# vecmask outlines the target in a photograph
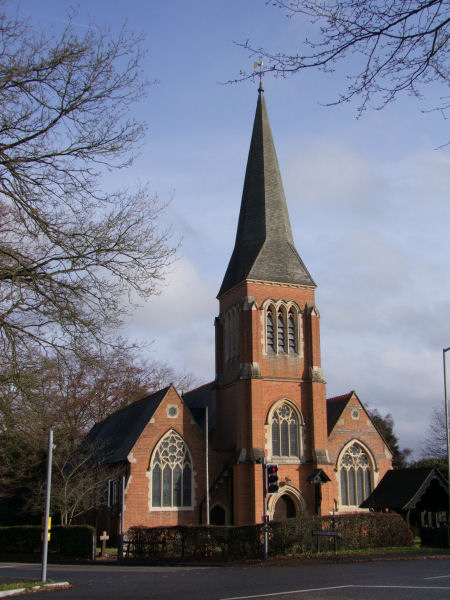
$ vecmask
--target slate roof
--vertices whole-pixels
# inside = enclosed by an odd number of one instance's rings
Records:
[[[251,279],[283,283],[299,284],[315,287],[315,283],[295,249],[282,181],[262,89],[260,87],[248,158],[235,245],[218,297],[245,279]]]
[[[210,382],[199,387],[184,394],[182,398],[183,400],[189,408],[195,420],[204,433],[205,431],[205,417],[206,413],[205,409],[208,405],[208,423],[209,431],[211,431],[214,425],[215,413],[213,403],[213,389],[215,384],[214,382]]]
[[[401,510],[414,509],[427,491],[436,481],[447,491],[447,483],[440,473],[435,468],[419,468],[417,469],[399,469],[387,471],[385,475],[371,494],[360,506],[362,508]]]
[[[327,414],[327,425],[328,435],[330,434],[336,424],[347,404],[350,399],[354,393],[354,391],[352,391],[343,395],[330,398],[326,400]]]
[[[102,464],[114,464],[126,461],[129,453],[132,449],[140,435],[169,389],[170,386],[135,402],[111,415],[93,427],[86,438],[85,443],[94,445],[98,462]]]

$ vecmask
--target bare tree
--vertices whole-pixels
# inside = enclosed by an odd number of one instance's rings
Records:
[[[258,71],[286,75],[310,68],[318,68],[328,72],[333,71],[338,61],[347,58],[352,54],[357,55],[354,60],[347,63],[353,71],[348,74],[349,86],[334,103],[344,102],[356,97],[360,98],[359,113],[373,102],[376,108],[381,108],[405,91],[421,99],[425,85],[432,83],[441,84],[443,91],[439,106],[431,108],[446,111],[450,106],[449,84],[450,4],[447,0],[269,0],[265,3],[283,9],[289,17],[306,17],[312,23],[316,33],[315,37],[303,39],[300,49],[290,54],[257,47],[249,41],[240,45],[264,60],[264,65],[259,67]],[[243,78],[254,77],[254,73],[240,73]]]
[[[111,191],[106,175],[111,171],[130,165],[146,128],[130,116],[132,104],[143,97],[146,87],[141,71],[141,39],[123,29],[116,38],[91,25],[83,36],[78,34],[71,20],[60,36],[53,36],[15,18],[8,17],[1,2],[0,7],[0,354],[13,359],[24,350],[37,346],[53,352],[70,345],[83,349],[93,340],[104,342],[122,321],[131,297],[146,298],[156,292],[175,251],[170,246],[167,232],[160,229],[158,221],[163,206],[144,189]]]
[[[0,486],[11,495],[16,495],[18,506],[24,506],[26,511],[41,513],[44,489],[46,452],[49,427],[54,429],[55,441],[52,507],[60,512],[63,524],[67,523],[78,514],[102,503],[107,480],[116,476],[113,468],[106,470],[97,464],[96,454],[102,448],[94,448],[81,443],[91,427],[114,412],[136,400],[173,382],[180,389],[196,385],[193,377],[186,373],[178,374],[165,363],[155,362],[139,357],[130,349],[121,347],[120,341],[116,341],[112,349],[105,348],[96,355],[77,356],[70,352],[53,357],[43,355],[21,356],[20,367],[12,367],[6,360],[0,368]]]
[[[441,459],[447,457],[447,438],[444,410],[434,407],[432,413],[425,440],[424,440],[421,454],[423,459]]]

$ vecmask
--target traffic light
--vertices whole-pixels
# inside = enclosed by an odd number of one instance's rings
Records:
[[[272,463],[266,465],[267,479],[267,494],[273,494],[278,493],[279,488],[278,477],[278,465]]]

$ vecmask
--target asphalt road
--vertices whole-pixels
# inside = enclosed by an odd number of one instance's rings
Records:
[[[38,593],[37,600],[85,600],[90,599],[129,600],[162,600],[171,599],[194,600],[354,600],[414,600],[419,599],[450,600],[450,559],[415,559],[411,560],[385,560],[370,562],[335,564],[311,564],[298,566],[204,567],[149,567],[94,565],[49,565],[48,578],[57,581],[67,580],[73,584],[72,589]],[[0,578],[40,578],[40,565],[0,563]]]

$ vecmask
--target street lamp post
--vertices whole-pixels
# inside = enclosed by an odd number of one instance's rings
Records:
[[[446,352],[450,350],[450,347],[448,347],[443,349],[443,364],[444,386],[445,417],[446,429],[446,437],[447,459],[447,467],[448,489],[448,507],[447,522],[448,542],[449,547],[450,545],[450,488],[449,490],[450,482],[450,441],[449,422],[448,399],[447,392],[446,369]]]

